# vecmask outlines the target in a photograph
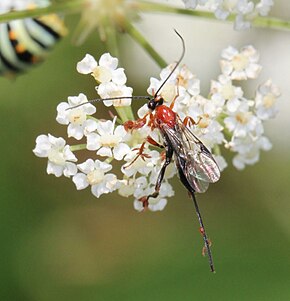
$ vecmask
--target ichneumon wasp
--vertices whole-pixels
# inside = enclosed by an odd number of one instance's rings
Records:
[[[200,227],[199,229],[204,241],[203,254],[207,253],[211,272],[215,271],[211,250],[211,243],[208,238],[195,195],[195,192],[202,193],[206,191],[210,183],[218,182],[220,175],[220,171],[218,166],[211,153],[207,148],[192,132],[187,126],[189,122],[194,123],[193,118],[187,117],[182,121],[177,112],[173,112],[174,102],[178,95],[174,99],[169,107],[164,104],[164,99],[158,94],[173,74],[183,59],[185,52],[185,44],[181,35],[175,31],[181,40],[183,48],[181,56],[172,70],[154,94],[154,97],[146,96],[119,97],[93,100],[89,102],[97,101],[127,99],[144,99],[148,100],[148,113],[142,118],[132,121],[128,121],[124,123],[124,127],[127,131],[131,131],[139,129],[145,125],[149,125],[152,130],[159,129],[164,142],[160,144],[148,136],[139,149],[136,159],[141,156],[147,142],[155,146],[165,149],[165,159],[157,178],[154,193],[144,196],[139,199],[143,204],[144,210],[148,205],[149,198],[156,198],[159,194],[160,189],[164,176],[166,168],[174,158],[179,177],[182,183],[188,191],[193,201],[198,219]]]

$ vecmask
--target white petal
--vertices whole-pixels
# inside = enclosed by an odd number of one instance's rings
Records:
[[[135,210],[139,211],[137,212],[142,212],[144,210],[143,203],[139,201],[136,199],[135,198],[133,205]]]
[[[73,153],[70,149],[70,146],[68,145],[66,145],[63,150],[65,160],[72,161],[72,162],[76,162],[77,160],[77,159]]]
[[[100,58],[99,63],[100,66],[106,67],[112,70],[116,69],[118,64],[118,59],[113,57],[108,53],[103,54]]]
[[[84,123],[84,135],[86,135],[86,136],[91,133],[97,129],[97,124],[98,122],[94,120],[90,119],[87,119]]]
[[[96,150],[100,148],[101,146],[100,142],[99,141],[100,137],[101,136],[95,133],[89,133],[87,136],[87,144],[86,148],[89,150]]]
[[[77,167],[75,163],[70,162],[66,162],[65,165],[64,172],[63,170],[64,176],[69,177],[75,175],[77,172]]]
[[[112,81],[118,85],[124,85],[126,83],[127,79],[123,68],[119,68],[115,70],[112,73]]]
[[[108,172],[109,171],[113,168],[112,165],[106,162],[100,161],[101,160],[96,160],[95,163],[95,168],[99,168],[103,170],[104,172]]]
[[[69,125],[67,129],[68,137],[73,137],[78,140],[82,139],[82,138],[84,134],[83,130],[83,126],[82,126],[78,124],[69,124]]]
[[[85,174],[81,173],[77,173],[77,174],[73,176],[72,180],[76,186],[77,190],[85,189],[85,188],[89,186],[89,184],[87,180],[87,176]]]
[[[102,147],[97,151],[97,155],[109,157],[112,157],[113,155],[110,147]]]
[[[127,134],[127,133],[123,125],[118,125],[120,126],[117,126],[114,132],[114,136],[115,135],[119,137],[123,137],[122,138],[126,136]]]
[[[110,191],[105,185],[105,183],[99,183],[101,184],[93,185],[91,188],[92,194],[98,198],[103,194],[106,194],[110,192]]]
[[[48,135],[48,139],[51,144],[55,147],[57,148],[61,148],[65,146],[66,142],[62,137],[54,137],[53,135],[49,134]]]
[[[57,177],[60,177],[63,173],[63,166],[57,165],[49,161],[48,162],[47,169],[47,173],[49,174],[53,174]]]
[[[149,199],[149,204],[148,206],[149,210],[153,211],[154,212],[158,211],[162,211],[165,207],[167,204],[167,199],[163,198],[162,199],[161,198],[157,204],[150,204],[150,200]]]
[[[113,157],[117,160],[122,160],[125,155],[130,151],[130,147],[128,145],[124,143],[122,143],[118,144],[115,148],[114,146],[113,153]]]
[[[98,133],[102,136],[103,135],[113,134],[114,128],[114,123],[110,120],[108,120],[104,122],[103,121],[98,123],[97,128]]]
[[[87,174],[94,170],[95,168],[95,163],[93,159],[87,159],[86,161],[82,163],[77,165],[77,166],[83,173]]]
[[[67,109],[69,108],[69,104],[65,102],[61,102],[57,107],[57,111],[58,113],[56,118],[57,122],[61,124],[65,124],[65,125],[69,123],[69,121],[67,117],[69,111]]]
[[[33,150],[34,154],[39,157],[46,157],[48,156],[48,152],[51,148],[51,143],[50,143],[47,135],[39,135],[36,139],[36,145],[34,149]]]
[[[98,65],[98,64],[94,58],[94,57],[89,54],[85,54],[87,55],[84,58],[84,59],[77,63],[77,71],[82,74],[88,74],[92,72]]]

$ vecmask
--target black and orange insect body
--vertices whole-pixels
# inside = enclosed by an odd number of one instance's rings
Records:
[[[49,51],[61,37],[65,35],[67,31],[61,18],[56,15],[52,14],[51,15],[47,15],[36,18],[28,18],[20,20],[16,20],[0,24],[0,73],[7,74],[13,74],[25,71],[37,63],[43,61]]]

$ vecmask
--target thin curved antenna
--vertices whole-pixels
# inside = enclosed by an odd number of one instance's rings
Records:
[[[67,110],[69,110],[77,108],[86,104],[91,103],[110,100],[128,99],[144,99],[149,100],[152,98],[149,96],[119,96],[121,97],[104,98],[93,99],[83,103],[77,105],[66,109]]]
[[[165,84],[175,71],[181,62],[184,56],[185,52],[185,43],[183,38],[178,32],[175,28],[174,30],[175,32],[181,40],[182,42],[182,53],[174,68],[173,69],[162,84],[161,85],[156,92],[154,96],[154,98],[156,98],[158,94]]]

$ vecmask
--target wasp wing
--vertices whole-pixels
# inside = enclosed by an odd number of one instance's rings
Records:
[[[171,128],[165,123],[160,126],[162,130],[168,139],[174,150],[175,156],[176,156],[177,166],[181,168],[190,186],[197,192],[205,192],[210,184],[208,183],[213,183],[219,180],[220,176],[220,171],[218,166],[211,153],[197,137],[186,127],[177,115],[175,128]]]

